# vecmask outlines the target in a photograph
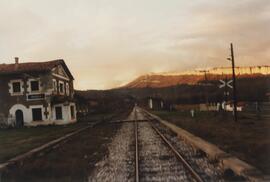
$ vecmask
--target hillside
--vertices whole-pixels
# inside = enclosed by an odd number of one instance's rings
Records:
[[[146,87],[157,88],[167,87],[184,84],[193,85],[203,81],[206,79],[209,80],[216,80],[223,79],[226,77],[231,77],[231,68],[227,67],[223,67],[221,68],[214,68],[203,71],[197,70],[188,72],[176,73],[165,73],[149,74],[141,76],[124,86],[122,87],[125,88],[142,88]],[[270,75],[270,66],[255,66],[253,67],[236,67],[235,71],[238,78],[246,78]]]
[[[97,91],[99,90],[77,91],[76,92],[77,99],[83,102],[90,100],[95,100],[102,103],[112,103],[114,106],[118,101],[121,105],[123,100],[127,100],[132,101],[133,99],[137,100],[143,100],[148,97],[152,97],[161,98],[171,103],[185,103],[192,104],[205,102],[206,97],[208,97],[209,102],[221,102],[224,98],[224,88],[220,89],[220,79],[231,78],[227,68],[214,68],[216,69],[208,70],[206,76],[207,80],[206,82],[204,73],[193,71],[195,72],[156,74],[152,74],[141,76],[123,87],[109,90]],[[251,102],[258,101],[265,101],[269,100],[270,84],[270,67],[263,67],[236,68],[237,80],[237,90],[238,100]],[[232,89],[228,89],[229,93],[228,100],[232,100]]]
[[[126,88],[140,88],[149,87],[153,88],[166,87],[172,86],[180,84],[195,84],[200,81],[203,80],[204,76],[202,75],[161,75],[155,74],[157,75],[146,75],[138,77],[138,78],[124,86]]]

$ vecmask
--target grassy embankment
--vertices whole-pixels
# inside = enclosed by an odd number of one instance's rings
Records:
[[[108,144],[109,144],[121,125],[117,124],[112,125],[108,124],[109,125],[98,125],[94,128],[90,128],[75,136],[66,142],[62,142],[56,149],[46,152],[42,156],[38,157],[34,157],[24,161],[23,165],[14,166],[4,173],[2,177],[3,181],[8,181],[12,182],[21,181],[42,181],[46,182],[48,181],[52,182],[65,181],[88,181],[88,177],[91,173],[95,167],[96,163],[108,154]]]
[[[18,155],[26,152],[32,149],[40,146],[50,141],[58,138],[87,125],[87,122],[77,122],[77,123],[66,125],[53,125],[45,126],[31,127],[27,127],[15,129],[4,129],[0,130],[0,164]],[[104,114],[94,114],[89,117],[87,121],[94,121],[103,120],[108,118],[112,118],[120,112],[110,113],[112,112]]]
[[[258,120],[245,117],[239,117],[239,122],[235,124],[230,113],[226,118],[224,115],[217,115],[213,113],[200,112],[196,113],[196,117],[191,119],[190,113],[186,112],[176,112],[156,111],[152,112],[164,119],[169,121],[186,130],[218,146],[223,150],[232,154],[256,167],[262,171],[266,174],[270,175],[270,119],[266,119]]]

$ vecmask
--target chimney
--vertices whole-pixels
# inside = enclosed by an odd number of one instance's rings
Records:
[[[15,70],[17,70],[19,65],[19,58],[17,57],[15,57]]]
[[[19,57],[15,57],[15,64],[19,64]]]

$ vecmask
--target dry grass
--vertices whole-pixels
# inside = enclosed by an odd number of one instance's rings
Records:
[[[61,143],[59,147],[46,153],[42,156],[32,158],[27,161],[26,160],[22,166],[14,166],[10,168],[8,172],[3,175],[3,180],[6,181],[47,181],[53,182],[60,181],[64,181],[68,182],[77,181],[87,181],[87,178],[91,171],[95,166],[96,162],[102,159],[102,157],[106,155],[107,151],[107,144],[110,143],[112,138],[115,134],[118,128],[118,125],[106,125],[104,126],[100,125],[94,128],[91,128],[74,137],[69,141],[65,143]]]
[[[26,181],[24,182],[35,181],[47,182],[62,181],[70,182],[77,181],[87,181],[87,177],[95,166],[96,162],[102,159],[108,152],[107,145],[112,139],[119,127],[119,125],[101,124],[86,130],[79,134],[72,137],[67,141],[60,143],[57,148],[46,151],[32,157],[21,162],[17,165],[10,167],[2,176],[3,181],[9,181],[13,182],[18,181]],[[119,112],[115,112],[112,116],[110,113],[110,118],[117,119],[122,119],[126,117],[129,112],[127,111],[123,111]],[[32,145],[33,141],[30,141],[31,145]],[[104,113],[102,117],[104,120]],[[54,128],[50,128],[50,132],[51,130]],[[35,132],[39,133],[37,130]]]
[[[189,113],[185,112],[153,112],[163,118],[200,137],[208,141],[217,145],[222,149],[255,166],[266,174],[270,174],[270,120],[265,119],[261,120],[250,119],[246,117],[240,117],[239,122],[235,123],[232,119],[231,115],[217,115],[214,113],[197,113],[196,118],[191,118]]]
[[[32,149],[48,142],[52,140],[60,137],[66,134],[76,130],[87,125],[87,122],[77,122],[77,123],[66,125],[60,125],[62,126],[56,125],[42,126],[25,128],[13,129],[6,129],[0,130],[0,164],[18,155],[26,152]],[[104,114],[91,115],[88,121],[97,121],[102,120],[105,118],[110,118],[114,117],[115,113],[108,113]],[[120,112],[115,112],[118,114]]]
[[[72,124],[64,126],[53,126],[55,125],[47,126],[43,126],[27,128],[14,129],[0,130],[0,162],[4,162],[13,157],[17,155],[28,151],[45,143],[62,136],[79,128],[83,126],[83,124],[81,123],[74,123],[76,124]]]

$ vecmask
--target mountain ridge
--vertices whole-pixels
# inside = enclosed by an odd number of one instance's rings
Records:
[[[146,88],[144,87],[158,88],[167,87],[176,85],[185,84],[193,85],[203,81],[230,78],[232,73],[231,67],[215,67],[217,68],[199,69],[191,71],[181,72],[152,73],[140,76],[134,80],[127,84],[120,88]],[[252,77],[265,76],[270,75],[270,66],[248,66],[244,67],[235,67],[235,72],[237,77]]]

